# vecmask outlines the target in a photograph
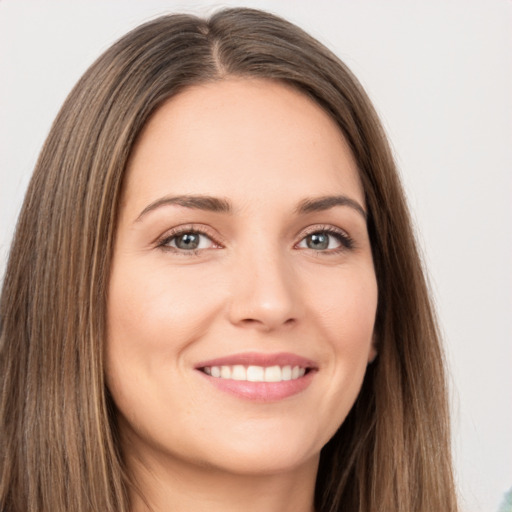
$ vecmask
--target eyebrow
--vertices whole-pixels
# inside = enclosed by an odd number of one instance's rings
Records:
[[[180,196],[164,197],[153,202],[146,207],[137,218],[136,221],[140,221],[145,215],[154,210],[163,206],[172,205],[176,205],[192,209],[197,209],[207,211],[223,213],[232,213],[232,207],[229,201],[225,199],[210,196],[194,195],[178,195]]]
[[[180,195],[178,196],[167,196],[159,199],[149,204],[137,217],[136,222],[140,221],[146,214],[163,206],[176,205],[192,209],[196,209],[213,212],[229,214],[233,213],[233,208],[230,202],[226,199],[203,195]],[[296,208],[295,212],[300,215],[327,210],[337,206],[347,206],[355,210],[366,220],[367,214],[363,207],[356,201],[344,195],[337,195],[335,196],[323,196],[316,198],[308,198],[301,201]]]
[[[347,206],[353,209],[363,216],[366,221],[367,217],[367,214],[364,208],[355,200],[343,195],[337,195],[335,196],[324,196],[316,198],[306,199],[300,202],[296,209],[297,214],[304,214],[326,210],[338,206]]]

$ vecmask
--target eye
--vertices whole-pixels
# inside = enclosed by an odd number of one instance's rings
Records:
[[[336,252],[343,248],[348,249],[352,248],[352,241],[349,236],[341,232],[330,229],[328,230],[320,230],[309,233],[301,240],[297,246],[299,248],[311,249],[317,251],[329,251]]]
[[[189,252],[216,247],[216,245],[210,237],[204,233],[197,231],[188,230],[179,232],[166,237],[159,245],[161,247],[167,249],[172,249]]]

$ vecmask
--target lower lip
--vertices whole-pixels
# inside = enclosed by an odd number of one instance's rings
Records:
[[[300,393],[306,389],[310,384],[316,372],[311,370],[302,377],[292,380],[276,382],[259,382],[241,381],[212,377],[200,371],[201,375],[205,378],[218,389],[222,391],[243,399],[261,402],[276,402]]]

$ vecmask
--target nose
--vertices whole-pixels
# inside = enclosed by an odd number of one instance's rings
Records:
[[[261,331],[271,331],[297,323],[301,314],[301,304],[297,280],[294,275],[293,269],[289,262],[276,251],[259,251],[250,255],[241,256],[233,273],[231,300],[229,306],[229,315],[231,323],[239,327],[252,328]]]

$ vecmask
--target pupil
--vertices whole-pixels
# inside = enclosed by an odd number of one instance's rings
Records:
[[[177,247],[181,249],[196,249],[199,244],[199,235],[194,233],[188,233],[182,235],[177,238],[176,243]]]
[[[311,235],[310,234],[308,241],[308,247],[312,249],[326,249],[328,248],[329,240],[327,235],[325,234],[320,233],[316,233]]]

